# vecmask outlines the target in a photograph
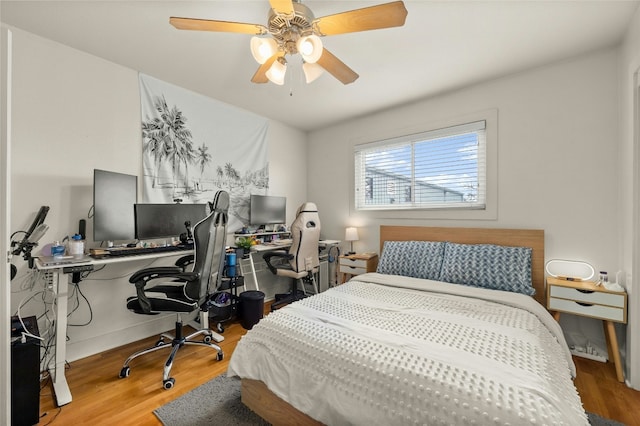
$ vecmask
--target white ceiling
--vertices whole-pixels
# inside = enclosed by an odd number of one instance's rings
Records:
[[[359,74],[360,78],[350,85],[343,85],[327,73],[310,85],[304,83],[300,68],[290,67],[285,87],[270,83],[259,85],[249,82],[257,67],[249,49],[250,35],[177,30],[168,23],[169,16],[189,17],[266,24],[269,0],[159,1],[60,1],[0,0],[0,20],[5,23],[264,116],[307,131],[472,84],[618,44],[640,2],[607,0],[601,1],[453,1],[404,0],[408,14],[404,27],[324,37],[324,46]],[[391,1],[310,1],[303,1],[319,17]]]

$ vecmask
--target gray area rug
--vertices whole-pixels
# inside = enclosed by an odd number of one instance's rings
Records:
[[[213,425],[246,426],[261,425],[268,426],[269,424],[249,409],[241,402],[240,387],[240,380],[236,377],[230,378],[224,373],[219,376],[185,394],[173,401],[166,404],[153,412],[165,426],[186,426]]]
[[[237,377],[230,378],[224,373],[154,411],[154,413],[165,426],[192,426],[207,425],[242,426],[268,426],[269,424],[242,404],[240,397],[240,381]],[[625,426],[621,423],[603,418],[593,413],[588,413],[589,421],[592,426]]]
[[[625,426],[624,424],[616,421],[604,418],[601,417],[595,414],[587,412],[590,424],[593,426]]]

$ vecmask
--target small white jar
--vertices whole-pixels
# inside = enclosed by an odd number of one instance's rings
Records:
[[[77,258],[82,258],[84,255],[84,241],[80,238],[82,238],[79,234],[75,234],[72,238],[68,243],[68,250],[69,254]]]

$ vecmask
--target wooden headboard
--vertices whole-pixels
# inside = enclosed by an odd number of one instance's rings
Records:
[[[532,284],[536,291],[534,297],[540,304],[545,305],[544,255],[544,230],[508,229],[473,228],[435,227],[401,226],[380,226],[380,253],[385,241],[445,241],[464,244],[491,244],[518,247],[532,247]]]

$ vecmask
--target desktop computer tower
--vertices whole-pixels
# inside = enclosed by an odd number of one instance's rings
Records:
[[[11,321],[12,338],[11,347],[11,426],[30,426],[38,423],[40,415],[39,397],[40,381],[40,340],[28,336],[22,343],[22,326],[17,317],[13,317]],[[39,336],[36,316],[22,318],[28,332],[33,335]]]

